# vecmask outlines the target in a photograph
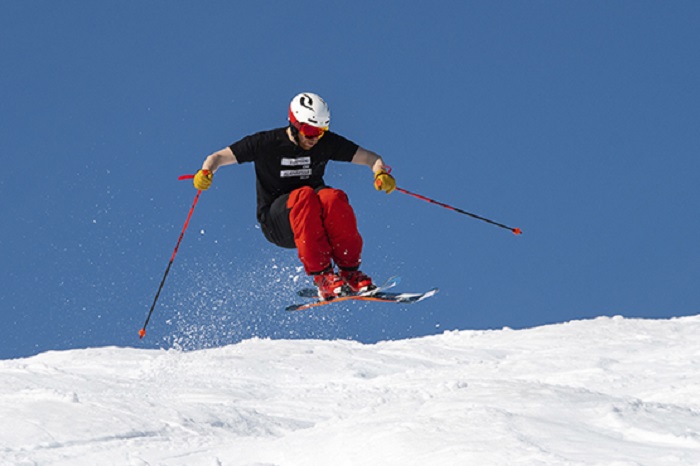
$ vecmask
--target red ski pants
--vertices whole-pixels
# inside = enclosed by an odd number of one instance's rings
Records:
[[[312,187],[302,187],[291,192],[287,201],[290,223],[299,257],[307,274],[318,273],[330,267],[333,260],[340,269],[356,269],[360,263],[363,240],[357,228],[356,218],[345,193],[339,189],[324,188],[316,192]]]

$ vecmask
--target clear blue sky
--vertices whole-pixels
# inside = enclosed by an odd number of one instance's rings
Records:
[[[254,336],[278,338],[353,338],[364,342],[424,335],[455,329],[517,328],[603,315],[663,317],[697,314],[700,310],[700,184],[700,3],[693,1],[493,2],[453,1],[423,2],[151,2],[17,1],[0,4],[0,175],[1,359],[50,350],[102,345],[193,348],[230,343]],[[283,306],[295,301],[297,255],[267,244],[256,225],[253,169],[250,165],[225,167],[201,198],[143,342],[137,337],[195,194],[189,182],[177,182],[177,175],[195,172],[206,155],[252,132],[285,125],[288,101],[301,90],[320,93],[331,105],[333,130],[384,156],[402,187],[522,229],[522,237],[402,194],[376,193],[368,169],[348,164],[330,165],[326,181],[349,192],[365,242],[363,270],[378,279],[399,273],[406,291],[440,286],[438,297],[413,307],[352,304],[304,314],[284,313]]]

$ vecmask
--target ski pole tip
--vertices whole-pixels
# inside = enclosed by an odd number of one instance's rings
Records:
[[[515,228],[512,230],[515,235],[521,235],[522,233],[521,229],[519,228]]]
[[[139,333],[139,338],[142,339],[145,337],[146,333],[146,332],[145,328],[143,328],[139,330],[138,335]]]

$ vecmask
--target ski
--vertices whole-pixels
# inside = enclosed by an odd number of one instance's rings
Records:
[[[406,304],[416,303],[433,296],[439,291],[437,287],[422,293],[405,293],[389,292],[385,290],[392,288],[400,282],[400,277],[391,277],[385,284],[365,293],[345,295],[329,300],[322,300],[318,299],[315,289],[302,289],[298,293],[302,297],[316,298],[311,302],[291,305],[286,308],[287,311],[300,311],[312,308],[345,301],[365,301],[395,303]],[[313,296],[309,293],[313,290]]]
[[[286,308],[287,311],[302,311],[312,308],[345,301],[367,301],[406,304],[416,303],[425,299],[433,296],[438,292],[438,288],[434,288],[424,293],[400,293],[380,292],[370,295],[352,295],[342,296],[329,300],[317,300],[307,303],[291,305]]]
[[[377,293],[394,287],[398,285],[401,280],[401,276],[394,276],[386,280],[384,284],[366,292],[361,293],[358,295],[369,295]],[[318,292],[316,288],[311,287],[307,287],[297,291],[297,295],[304,298],[318,299]],[[343,296],[349,296],[348,294]]]

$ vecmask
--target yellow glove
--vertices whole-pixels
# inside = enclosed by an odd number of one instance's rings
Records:
[[[194,187],[199,190],[205,190],[209,189],[212,183],[213,179],[213,173],[209,170],[203,170],[199,169],[195,175],[193,181]]]
[[[375,179],[374,183],[375,187],[378,191],[384,191],[388,194],[392,192],[396,189],[396,182],[393,176],[384,170],[379,170],[381,171],[376,172],[374,177]]]

